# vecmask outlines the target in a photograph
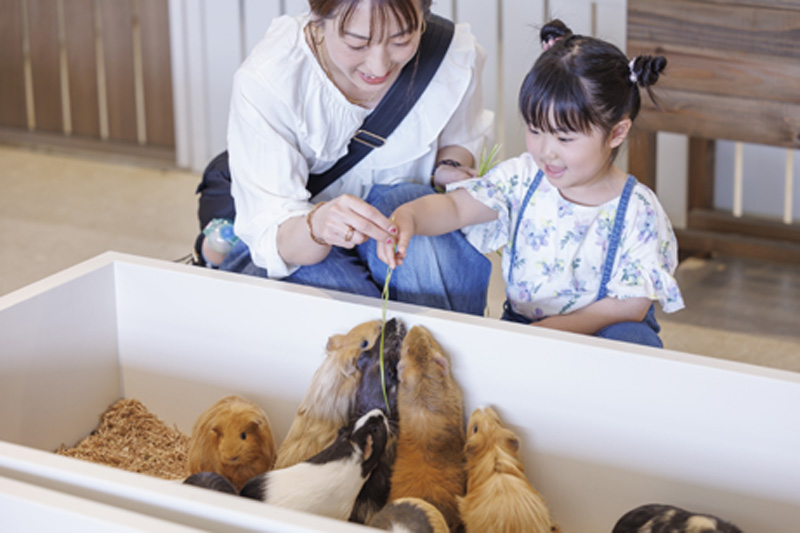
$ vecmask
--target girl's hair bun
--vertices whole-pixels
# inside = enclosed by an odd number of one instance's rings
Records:
[[[631,63],[631,73],[636,84],[645,88],[649,87],[657,82],[661,73],[663,72],[667,64],[666,58],[662,56],[655,56],[643,55],[635,57]]]
[[[572,31],[564,22],[559,19],[554,19],[543,26],[540,31],[540,41],[545,49],[545,50],[556,41],[573,35]]]

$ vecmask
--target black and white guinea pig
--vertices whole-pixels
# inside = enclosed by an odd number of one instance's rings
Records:
[[[418,498],[408,497],[398,499],[388,504],[370,519],[367,525],[373,528],[396,532],[441,533],[449,533],[448,524],[441,512],[434,506],[428,502]]]
[[[361,375],[356,391],[352,420],[357,419],[373,409],[379,409],[387,415],[389,430],[386,448],[377,466],[364,485],[355,503],[349,521],[359,523],[365,523],[376,513],[386,505],[389,496],[391,475],[396,453],[396,441],[398,425],[397,396],[398,379],[397,366],[400,356],[400,350],[406,331],[405,325],[398,318],[392,318],[385,323],[383,350],[383,378],[382,380],[380,342],[375,344],[371,349],[363,351],[356,362]],[[384,383],[386,394],[384,398]]]
[[[694,513],[671,505],[657,504],[647,504],[636,508],[623,515],[613,528],[612,533],[743,533],[738,527],[712,515]]]
[[[183,484],[195,486],[229,494],[238,495],[239,491],[227,478],[217,472],[203,471],[188,476],[183,482]]]
[[[240,495],[274,505],[343,520],[347,520],[351,513],[356,499],[366,480],[378,464],[386,446],[388,427],[386,417],[381,410],[375,409],[362,416],[353,424],[342,429],[333,444],[306,461],[287,468],[274,470],[254,477],[241,488]]]

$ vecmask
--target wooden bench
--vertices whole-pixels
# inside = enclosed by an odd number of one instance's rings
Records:
[[[676,231],[683,256],[718,252],[723,254],[800,263],[800,224],[745,215],[737,216],[714,208],[715,139],[800,149],[800,1],[790,0],[629,0],[627,23],[628,55],[665,55],[669,62],[666,73],[657,86],[659,110],[645,95],[641,113],[630,139],[629,170],[645,183],[657,190],[655,175],[656,133],[662,131],[683,134],[689,137],[687,228]]]

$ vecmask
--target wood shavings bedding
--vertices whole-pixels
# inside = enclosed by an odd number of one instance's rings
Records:
[[[156,416],[148,411],[142,403],[134,399],[121,399],[109,407],[100,417],[99,426],[72,448],[67,448],[63,443],[54,453],[165,479],[180,479],[185,477],[188,445],[189,437],[176,428],[170,428]]]

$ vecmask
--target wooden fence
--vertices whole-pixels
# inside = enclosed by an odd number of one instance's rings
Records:
[[[151,148],[150,153],[162,152],[174,159],[175,135],[173,117],[172,70],[169,40],[168,0],[0,0],[0,126],[7,135],[25,133],[33,135],[28,141],[51,142],[60,137],[68,146],[71,139],[75,146],[113,147]]]

